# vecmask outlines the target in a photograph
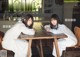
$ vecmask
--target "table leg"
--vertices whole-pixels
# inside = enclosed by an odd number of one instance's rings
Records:
[[[54,39],[54,42],[56,50],[56,53],[57,57],[61,57],[60,56],[58,45],[58,41],[55,37]]]
[[[42,42],[40,39],[40,51],[41,49],[40,53],[41,51],[40,55],[41,53],[40,57],[44,57],[43,54]]]
[[[28,46],[28,50],[27,57],[31,57],[31,51],[32,39],[30,39],[29,42]]]
[[[35,46],[37,47],[40,57],[41,57],[40,50],[40,46],[38,45]]]

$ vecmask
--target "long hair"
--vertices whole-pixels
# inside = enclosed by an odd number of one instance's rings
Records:
[[[24,18],[25,19],[21,21],[25,24],[26,28],[27,27],[31,29],[33,26],[33,21],[34,23],[33,16],[31,14],[27,14]],[[32,23],[29,27],[26,22],[28,22],[29,18],[33,19],[32,20]]]
[[[58,25],[60,22],[59,16],[56,14],[52,14],[51,17],[50,21],[50,25],[51,29],[57,29],[58,27]],[[57,20],[57,25],[55,27],[51,22],[52,19]]]

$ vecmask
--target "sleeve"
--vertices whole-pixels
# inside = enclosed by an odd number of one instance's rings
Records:
[[[20,28],[22,33],[29,35],[34,35],[35,34],[35,30],[34,29],[30,29],[24,26],[23,26]]]

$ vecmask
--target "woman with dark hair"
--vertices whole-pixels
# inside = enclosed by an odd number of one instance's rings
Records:
[[[48,25],[46,25],[43,27],[47,30],[45,31],[52,32],[54,34],[59,34],[63,33],[67,35],[69,37],[65,38],[62,38],[58,39],[58,43],[60,54],[61,57],[63,50],[65,50],[67,46],[68,47],[73,46],[77,44],[77,39],[70,29],[63,24],[60,24],[60,21],[58,15],[54,14],[51,16],[50,24]],[[52,54],[56,57],[58,57],[56,55],[56,51],[55,46],[54,46]]]
[[[27,14],[27,15],[23,20],[18,22],[10,29],[5,33],[2,44],[3,48],[13,51],[15,53],[14,57],[27,57],[28,45],[28,41],[19,39],[17,38],[19,37],[21,33],[29,35],[34,35],[35,34],[35,30],[33,28],[33,21],[34,23],[33,16],[31,14]]]

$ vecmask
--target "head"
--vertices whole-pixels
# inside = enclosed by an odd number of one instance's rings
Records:
[[[31,28],[33,27],[33,21],[34,23],[33,16],[31,14],[27,14],[24,19],[23,22],[24,23],[26,27]]]
[[[50,27],[53,29],[57,29],[58,28],[58,24],[60,20],[59,21],[59,16],[56,14],[52,14],[50,22]]]

